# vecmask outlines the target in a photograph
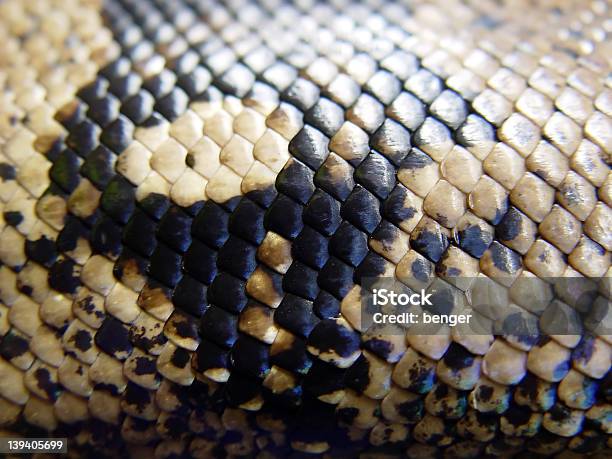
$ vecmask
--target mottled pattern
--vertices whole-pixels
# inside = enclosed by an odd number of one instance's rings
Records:
[[[299,457],[303,452],[338,457],[542,457],[608,457],[612,448],[610,262],[612,246],[612,143],[611,16],[607,2],[454,1],[393,3],[381,0],[316,2],[175,0],[4,0],[0,6],[0,200],[0,435],[70,437],[69,457]],[[435,307],[468,310],[494,322],[494,311],[477,309],[478,298],[486,293],[506,302],[514,322],[499,335],[462,333],[460,326],[429,336],[417,327],[394,332],[361,325],[362,281],[372,277],[392,277],[412,290],[449,291],[453,300]],[[547,328],[557,313],[579,317],[577,334],[558,334]],[[593,279],[585,293],[555,278]]]

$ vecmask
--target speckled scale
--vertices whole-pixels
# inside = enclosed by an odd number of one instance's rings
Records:
[[[364,391],[370,382],[370,378],[369,373],[370,367],[368,359],[362,354],[347,370],[344,376],[344,382],[349,387],[360,393]]]
[[[56,244],[57,250],[64,253],[68,253],[76,249],[79,239],[85,240],[89,240],[90,230],[77,218],[73,216],[69,216],[66,220],[66,223],[64,227],[60,232],[56,240]]]
[[[73,260],[66,258],[60,258],[49,268],[48,277],[49,286],[60,292],[67,293],[75,293],[80,284],[79,277],[79,273],[80,269]]]
[[[28,353],[29,349],[27,338],[13,331],[6,334],[0,343],[0,356],[10,362],[25,356],[27,360],[26,354]]]
[[[493,235],[489,228],[475,222],[466,221],[466,223],[455,228],[455,240],[461,249],[472,256],[478,258],[482,256],[488,247],[493,241]],[[497,227],[498,232],[500,230],[500,226]]]
[[[127,327],[115,318],[107,317],[100,328],[96,333],[95,340],[96,345],[103,351],[112,356],[120,360],[126,359],[132,351],[132,346],[129,339],[129,332]]]
[[[56,241],[49,239],[44,235],[36,240],[26,240],[24,248],[26,256],[30,259],[48,268],[54,263],[58,255],[58,250],[62,250],[58,246],[56,249]]]
[[[391,191],[388,196],[384,201],[382,208],[382,215],[389,221],[394,224],[399,225],[405,221],[413,219],[416,216],[420,209],[405,204],[406,200],[410,197],[410,193],[402,184],[397,184]]]
[[[411,247],[433,262],[438,262],[449,244],[448,235],[440,225],[433,221],[428,219],[423,219],[417,226],[411,235],[410,241]]]
[[[373,252],[369,252],[355,269],[354,276],[354,280],[361,280],[367,278],[372,278],[384,276],[388,271],[389,262],[379,255]]]

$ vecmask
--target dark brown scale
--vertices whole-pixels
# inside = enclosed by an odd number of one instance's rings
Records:
[[[128,357],[132,350],[132,346],[129,340],[129,333],[127,328],[116,319],[109,317],[104,322],[96,334],[95,341],[96,345],[102,350],[115,357],[118,359],[123,360]]]
[[[448,246],[448,236],[446,230],[435,222],[429,219],[423,219],[415,229],[411,236],[411,246],[417,251],[426,257],[434,263],[439,261],[442,255]]]
[[[344,120],[344,110],[339,106],[326,98],[320,98],[316,104],[304,113],[304,121],[313,127],[319,130],[324,134],[329,137],[333,136],[340,128]]]
[[[125,150],[129,145],[133,136],[134,130],[134,124],[127,118],[121,115],[118,115],[117,119],[104,128],[100,136],[100,141],[114,152],[119,154]]]
[[[294,294],[310,301],[314,301],[319,292],[319,287],[317,284],[317,278],[318,272],[305,264],[298,261],[294,261],[289,268],[283,277],[282,285],[283,289],[286,293]]]

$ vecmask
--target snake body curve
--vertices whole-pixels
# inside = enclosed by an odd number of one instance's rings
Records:
[[[610,266],[612,243],[612,104],[610,4],[605,1],[349,1],[318,2],[177,0],[2,0],[0,10],[0,200],[0,435],[69,437],[69,457],[344,457],[475,458],[608,457],[612,450]],[[466,310],[502,328],[476,334],[445,325],[432,334],[418,328],[379,329],[361,322],[366,279],[389,279],[412,291],[440,292],[433,310]],[[504,304],[503,319],[477,302],[484,290]],[[554,318],[572,316],[575,329],[559,331]]]

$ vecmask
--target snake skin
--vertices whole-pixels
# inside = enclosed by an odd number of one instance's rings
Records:
[[[559,458],[610,457],[612,446],[610,267],[612,244],[612,76],[612,17],[608,1],[349,1],[317,2],[176,0],[1,0],[0,9],[0,337],[0,435],[69,437],[69,457],[258,457]],[[509,297],[520,323],[535,323],[536,339],[525,339],[520,329],[500,334],[469,335],[448,327],[440,334],[387,334],[360,324],[361,284],[365,277],[391,277],[414,289],[444,285],[469,304],[477,293],[468,279],[489,280],[499,294]],[[554,278],[591,278],[593,297],[578,335],[547,333],[540,319],[551,305],[566,311],[582,307],[553,282]],[[541,281],[544,297],[529,296],[524,283]]]

